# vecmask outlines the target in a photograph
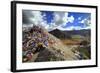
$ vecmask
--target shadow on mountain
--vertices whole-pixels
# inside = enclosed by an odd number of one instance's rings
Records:
[[[76,30],[70,30],[62,31],[58,29],[55,29],[55,30],[48,32],[51,34],[60,39],[72,39],[70,38],[74,35],[79,35],[85,37],[90,37],[91,33],[91,30],[89,29]]]
[[[44,49],[40,51],[36,59],[35,58],[35,62],[40,62],[53,61],[63,61],[64,59],[60,57],[56,57],[58,56],[56,54],[58,53],[55,53],[51,52],[49,49],[45,48]],[[58,54],[58,55],[59,55],[60,54]]]
[[[70,37],[69,33],[65,34],[66,33],[58,29],[55,29],[55,30],[48,32],[51,34],[60,39],[67,39],[65,38],[70,39],[71,39],[71,35]]]

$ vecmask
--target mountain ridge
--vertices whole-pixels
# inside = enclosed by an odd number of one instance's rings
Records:
[[[70,30],[62,31],[58,29],[56,29],[49,32],[49,33],[57,37],[63,39],[61,38],[65,39],[64,38],[68,39],[66,38],[70,39],[71,37],[71,36],[75,35],[86,36],[90,36],[91,34],[91,30],[89,29],[76,30]]]

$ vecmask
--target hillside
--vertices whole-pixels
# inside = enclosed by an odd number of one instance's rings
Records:
[[[56,29],[55,30],[48,32],[53,35],[59,39],[60,39],[61,42],[65,45],[67,46],[65,47],[71,47],[68,49],[70,49],[74,52],[78,51],[76,52],[79,53],[80,53],[81,57],[80,59],[90,59],[91,57],[91,37],[90,39],[91,35],[91,31],[89,29],[85,30],[87,29],[81,30],[77,30],[63,31]],[[74,47],[75,46],[77,47]]]
[[[69,39],[74,35],[79,35],[85,37],[89,37],[91,34],[91,30],[89,29],[76,30],[70,30],[62,31],[58,29],[56,29],[49,32],[49,33],[57,37],[58,38],[62,39],[66,38],[67,39],[68,38]]]
[[[65,34],[65,32],[58,29],[56,29],[49,32],[49,33],[60,39],[62,39],[66,38],[70,39],[72,37],[69,35],[70,34],[66,32]]]
[[[70,49],[76,46],[74,46],[68,47],[61,42],[61,40],[47,32],[46,30],[41,28],[37,26],[34,26],[34,27],[26,32],[27,31],[23,31],[24,35],[23,33],[23,62],[38,62],[53,61],[58,61],[71,60],[75,60],[79,59],[75,56],[75,53]]]

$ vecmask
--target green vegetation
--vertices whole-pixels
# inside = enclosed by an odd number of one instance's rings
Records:
[[[62,61],[65,60],[60,57],[57,57],[53,55],[51,55],[48,57],[48,61]]]
[[[89,59],[91,54],[88,52],[87,48],[81,48],[80,46],[79,51],[83,56],[83,59]]]
[[[80,39],[85,38],[83,36],[79,35],[74,35],[70,37],[73,39]]]

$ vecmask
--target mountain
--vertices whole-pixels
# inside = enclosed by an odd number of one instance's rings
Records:
[[[23,34],[23,46],[22,44],[23,48],[22,47],[23,51],[23,62],[36,62],[51,61],[55,61],[70,60],[74,60],[78,59],[75,55],[73,51],[72,52],[71,47],[72,47],[74,46],[69,47],[63,44],[60,39],[59,39],[53,35],[49,33],[48,32],[47,30],[42,28],[43,27],[33,26],[30,30],[26,31],[24,29]],[[64,38],[65,35],[66,36],[63,32],[57,29],[56,28],[55,32],[58,36],[60,34],[62,38],[62,34]]]
[[[66,31],[62,31],[66,34],[75,35],[87,36],[90,36],[91,34],[91,30],[89,29],[83,29],[81,30],[76,30]]]
[[[70,33],[65,33],[65,32],[58,29],[55,29],[55,30],[48,32],[58,38],[64,39],[65,38],[66,38],[70,39],[71,38],[69,34]]]
[[[70,30],[62,31],[58,29],[55,29],[55,30],[48,32],[58,38],[62,39],[66,39],[64,38],[69,39],[73,36],[76,35],[77,35],[85,37],[90,37],[91,33],[91,30],[89,29],[76,30]]]

